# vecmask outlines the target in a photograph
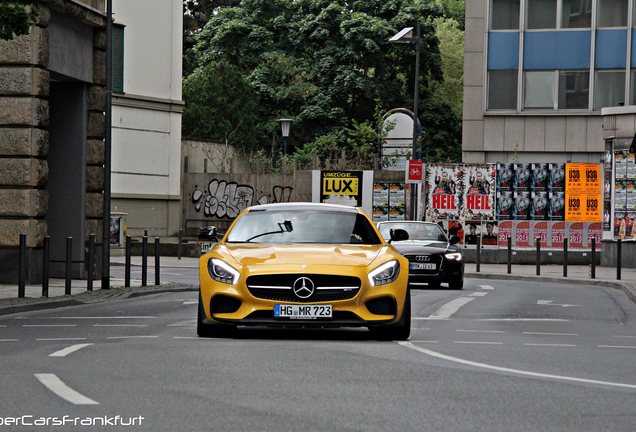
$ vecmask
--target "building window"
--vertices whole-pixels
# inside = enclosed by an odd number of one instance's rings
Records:
[[[524,75],[524,108],[535,108],[554,109],[555,105],[555,71],[526,71]]]
[[[556,28],[556,20],[557,0],[527,0],[527,29],[551,29]]]
[[[517,70],[493,70],[488,72],[488,109],[516,109],[517,105]]]
[[[598,20],[597,27],[623,27],[627,26],[628,0],[598,0],[598,13],[597,20]]]
[[[518,30],[519,28],[520,0],[491,0],[491,30]]]
[[[631,105],[636,105],[636,69],[632,69],[631,72]]]
[[[559,92],[558,109],[588,109],[589,87],[589,71],[559,71]]]
[[[591,22],[592,0],[562,0],[561,28],[591,28]]]
[[[118,93],[124,93],[124,25],[113,24],[112,31],[112,78],[113,92]]]
[[[625,99],[625,71],[623,70],[618,71],[602,70],[597,70],[595,78],[595,92],[594,109],[599,110],[603,107],[619,106],[624,105]]]

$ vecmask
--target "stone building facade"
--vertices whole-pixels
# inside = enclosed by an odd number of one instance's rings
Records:
[[[24,232],[27,237],[27,277],[29,282],[37,282],[41,269],[43,237],[51,236],[51,261],[63,261],[66,237],[73,237],[74,276],[83,273],[86,242],[90,233],[95,235],[99,243],[101,238],[105,118],[106,47],[105,16],[105,0],[40,0],[37,19],[29,34],[0,42],[0,283],[17,281],[19,235]],[[52,263],[52,276],[61,271],[62,263]]]

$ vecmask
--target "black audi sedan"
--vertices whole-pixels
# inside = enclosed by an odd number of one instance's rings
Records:
[[[439,225],[431,222],[407,221],[388,221],[378,223],[378,228],[383,237],[389,242],[404,256],[409,260],[409,285],[415,287],[427,285],[432,288],[438,288],[441,283],[447,283],[450,289],[463,289],[464,264],[462,251],[457,245],[460,239],[454,235],[449,239]]]

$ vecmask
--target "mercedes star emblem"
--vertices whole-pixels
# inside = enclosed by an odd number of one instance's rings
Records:
[[[294,282],[292,287],[295,294],[298,298],[302,299],[306,299],[312,296],[314,292],[315,288],[314,284],[312,280],[306,277],[300,277]]]

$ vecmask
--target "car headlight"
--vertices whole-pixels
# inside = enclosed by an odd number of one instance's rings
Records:
[[[459,261],[462,260],[462,254],[458,252],[455,252],[451,253],[446,253],[444,257],[450,260],[455,260]]]
[[[208,261],[208,271],[210,275],[214,280],[219,282],[233,285],[237,283],[239,279],[240,273],[231,266],[225,262],[219,259],[213,258]]]
[[[392,260],[378,267],[372,271],[368,274],[368,278],[371,285],[374,286],[382,285],[390,283],[396,280],[399,274],[400,267],[398,261]]]

